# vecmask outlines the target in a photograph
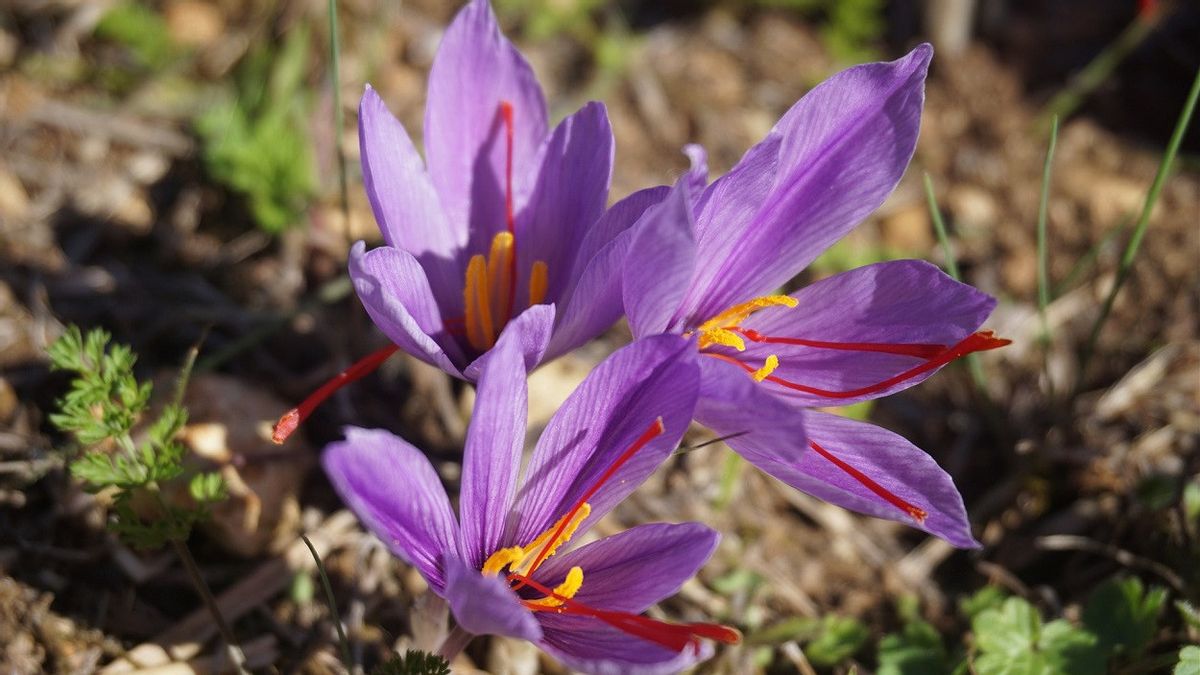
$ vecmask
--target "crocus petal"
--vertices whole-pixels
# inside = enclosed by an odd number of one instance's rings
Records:
[[[689,194],[692,201],[691,205],[693,214],[699,212],[700,201],[705,193],[705,189],[708,184],[708,167],[706,150],[700,144],[689,144],[684,147],[683,152],[689,158],[690,166],[683,179],[688,182]]]
[[[926,531],[962,548],[978,548],[979,544],[973,538],[962,498],[949,475],[927,454],[899,435],[874,425],[824,413],[804,411],[805,423],[810,439],[834,456],[865,475],[891,493],[928,513],[923,523],[917,522],[829,460],[816,452],[807,453],[802,459],[798,476],[808,477],[791,484],[802,490],[838,506],[886,519],[899,521]]]
[[[545,358],[549,360],[572,350],[596,336],[614,323],[624,312],[621,291],[624,266],[635,224],[650,207],[662,201],[670,190],[665,185],[635,192],[611,207],[587,233],[580,247],[574,270],[566,288],[561,294],[559,320]]]
[[[773,307],[755,314],[742,325],[765,335],[840,343],[858,343],[953,346],[980,327],[996,305],[994,298],[970,286],[957,282],[930,263],[917,260],[899,260],[864,266],[817,282],[791,295],[799,302],[795,308]],[[737,357],[757,368],[771,353],[778,356],[779,366],[762,386],[802,407],[836,406],[884,396],[919,383],[937,371],[935,367],[878,390],[847,397],[830,397],[797,390],[774,382],[774,377],[831,392],[851,392],[878,384],[926,363],[926,357],[746,341],[747,349]]]
[[[479,570],[449,555],[444,562],[447,580],[444,595],[459,626],[464,630],[475,635],[499,635],[534,641],[541,640],[542,630],[533,613],[521,605],[517,596],[499,576],[484,577]]]
[[[501,33],[488,0],[473,0],[460,11],[447,30],[431,67],[424,127],[428,169],[451,224],[475,232],[496,233],[505,227],[505,196],[507,153],[506,132],[499,108],[503,101],[514,107],[513,162],[514,199],[527,193],[526,177],[532,174],[536,153],[547,133],[545,98],[528,63]]]
[[[581,244],[586,234],[604,213],[611,179],[613,155],[613,136],[604,105],[592,101],[559,124],[539,152],[539,163],[532,192],[525,207],[517,218],[516,231],[518,266],[525,281],[519,285],[518,303],[528,304],[528,272],[536,261],[542,261],[548,265],[548,291],[545,302],[557,302],[572,273]]]
[[[688,180],[680,179],[664,200],[647,211],[636,226],[623,277],[623,300],[630,327],[636,338],[665,331],[684,298],[697,261],[693,235],[694,227],[688,193]]]
[[[385,431],[346,428],[346,440],[330,444],[321,459],[328,477],[343,501],[376,536],[397,556],[415,567],[435,590],[440,592],[446,582],[440,562],[446,552],[456,552],[458,529],[448,498],[438,476],[422,452],[395,435]]]
[[[698,374],[693,343],[677,336],[661,335],[639,340],[617,351],[595,368],[552,417],[538,442],[524,476],[514,508],[517,535],[510,540],[519,545],[527,544],[562,516],[595,484],[600,476],[661,416],[666,431],[649,442],[607,480],[589,500],[592,511],[579,533],[642,483],[672,452],[690,422],[697,394]]]
[[[349,258],[349,272],[358,297],[374,323],[385,335],[406,352],[456,376],[461,376],[454,362],[462,359],[459,348],[445,332],[437,305],[421,266],[412,255],[402,249],[386,246],[366,251],[364,242],[357,242],[352,249]]]
[[[703,322],[713,315],[706,297],[723,267],[721,263],[729,258],[744,236],[744,230],[754,224],[754,217],[767,199],[775,182],[781,136],[773,132],[749,150],[729,172],[715,181],[705,189],[695,209],[696,216],[695,231],[697,258],[710,263],[696,266],[687,297],[677,316],[685,324]]]
[[[467,563],[479,570],[488,556],[500,548],[518,476],[524,443],[528,396],[525,365],[516,333],[505,334],[481,359],[483,363],[477,386],[477,394],[464,446],[463,468],[459,507],[462,533],[462,555]]]
[[[375,91],[368,84],[359,107],[359,137],[364,186],[377,222],[388,245],[405,250],[420,261],[429,278],[429,282],[447,315],[462,314],[462,271],[456,259],[457,253],[467,242],[465,223],[450,223],[446,218],[425,166],[401,122],[395,118]]]
[[[545,586],[553,588],[563,581],[571,567],[580,566],[584,573],[584,583],[573,599],[589,606],[624,612],[639,613],[656,603],[675,594],[685,581],[693,577],[715,549],[719,540],[718,532],[698,523],[669,524],[655,523],[636,527],[548,559],[536,572],[536,579]]]
[[[533,370],[543,359],[552,336],[556,310],[554,305],[536,305],[525,310],[507,324],[497,340],[497,345],[508,338],[516,345],[516,349],[522,354],[527,372]],[[474,381],[478,378],[483,362],[482,356],[471,363],[463,372],[463,377],[469,381]]]
[[[545,612],[538,615],[538,620],[542,623],[544,634],[539,646],[572,670],[593,675],[665,675],[680,672],[713,656],[712,644],[703,641],[686,647],[683,651],[677,652],[620,631],[594,618]]]
[[[695,415],[697,421],[711,429],[733,449],[761,470],[791,485],[801,462],[809,449],[804,417],[801,413],[763,388],[737,367],[711,358],[700,358],[701,392]]]
[[[897,61],[861,65],[836,74],[803,97],[779,122],[774,131],[782,136],[776,180],[773,189],[713,280],[700,313],[710,316],[738,302],[769,292],[787,281],[880,205],[901,178],[914,150],[924,98],[924,81],[933,49],[924,44]]]

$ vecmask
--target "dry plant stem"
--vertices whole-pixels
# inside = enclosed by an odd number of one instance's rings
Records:
[[[225,643],[230,658],[234,666],[241,675],[250,675],[245,667],[245,657],[235,637],[216,604],[214,596],[204,580],[198,566],[184,542],[177,540],[172,540],[172,544],[186,571],[194,587],[201,596],[213,619]]]
[[[447,663],[451,663],[466,646],[473,639],[474,635],[466,631],[459,626],[455,626],[446,638],[441,646],[438,650],[438,655],[445,659]]]
[[[1200,72],[1198,70],[1181,113],[1148,193],[1134,231],[1121,259],[1114,282],[1103,303],[1100,314],[1093,325],[1091,333],[1081,355],[1075,389],[1077,393],[1082,387],[1085,374],[1100,332],[1110,313],[1116,297],[1127,278],[1149,224],[1151,214],[1165,183],[1190,122],[1200,95]]]

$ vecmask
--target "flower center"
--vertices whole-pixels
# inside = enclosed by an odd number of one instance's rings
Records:
[[[466,268],[464,287],[464,322],[467,341],[476,351],[485,351],[493,347],[499,334],[513,315],[515,309],[517,278],[513,177],[514,108],[509,101],[501,101],[499,111],[505,130],[506,153],[505,174],[505,230],[493,236],[488,255],[478,254],[471,257]],[[544,261],[538,260],[531,265],[528,284],[528,306],[542,303],[546,295],[548,283],[548,267]]]

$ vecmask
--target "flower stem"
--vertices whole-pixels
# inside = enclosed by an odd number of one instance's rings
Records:
[[[438,654],[449,663],[466,647],[469,642],[473,639],[474,635],[466,631],[460,626],[455,626],[438,650]]]
[[[202,599],[213,618],[218,630],[226,644],[228,655],[240,675],[250,675],[245,665],[245,657],[235,637],[220,611],[214,596],[202,576],[198,566],[185,543],[181,540],[171,539],[172,544],[185,569],[190,580]]]
[[[323,563],[315,548],[306,535],[301,534],[301,538],[308,548],[314,560],[322,582],[323,587],[339,640],[344,663],[349,670],[353,672],[355,666],[347,637],[343,628],[341,618],[333,591]]]

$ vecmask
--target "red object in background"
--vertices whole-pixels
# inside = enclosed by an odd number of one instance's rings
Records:
[[[1138,0],[1138,17],[1142,19],[1148,19],[1158,10],[1158,0]]]

